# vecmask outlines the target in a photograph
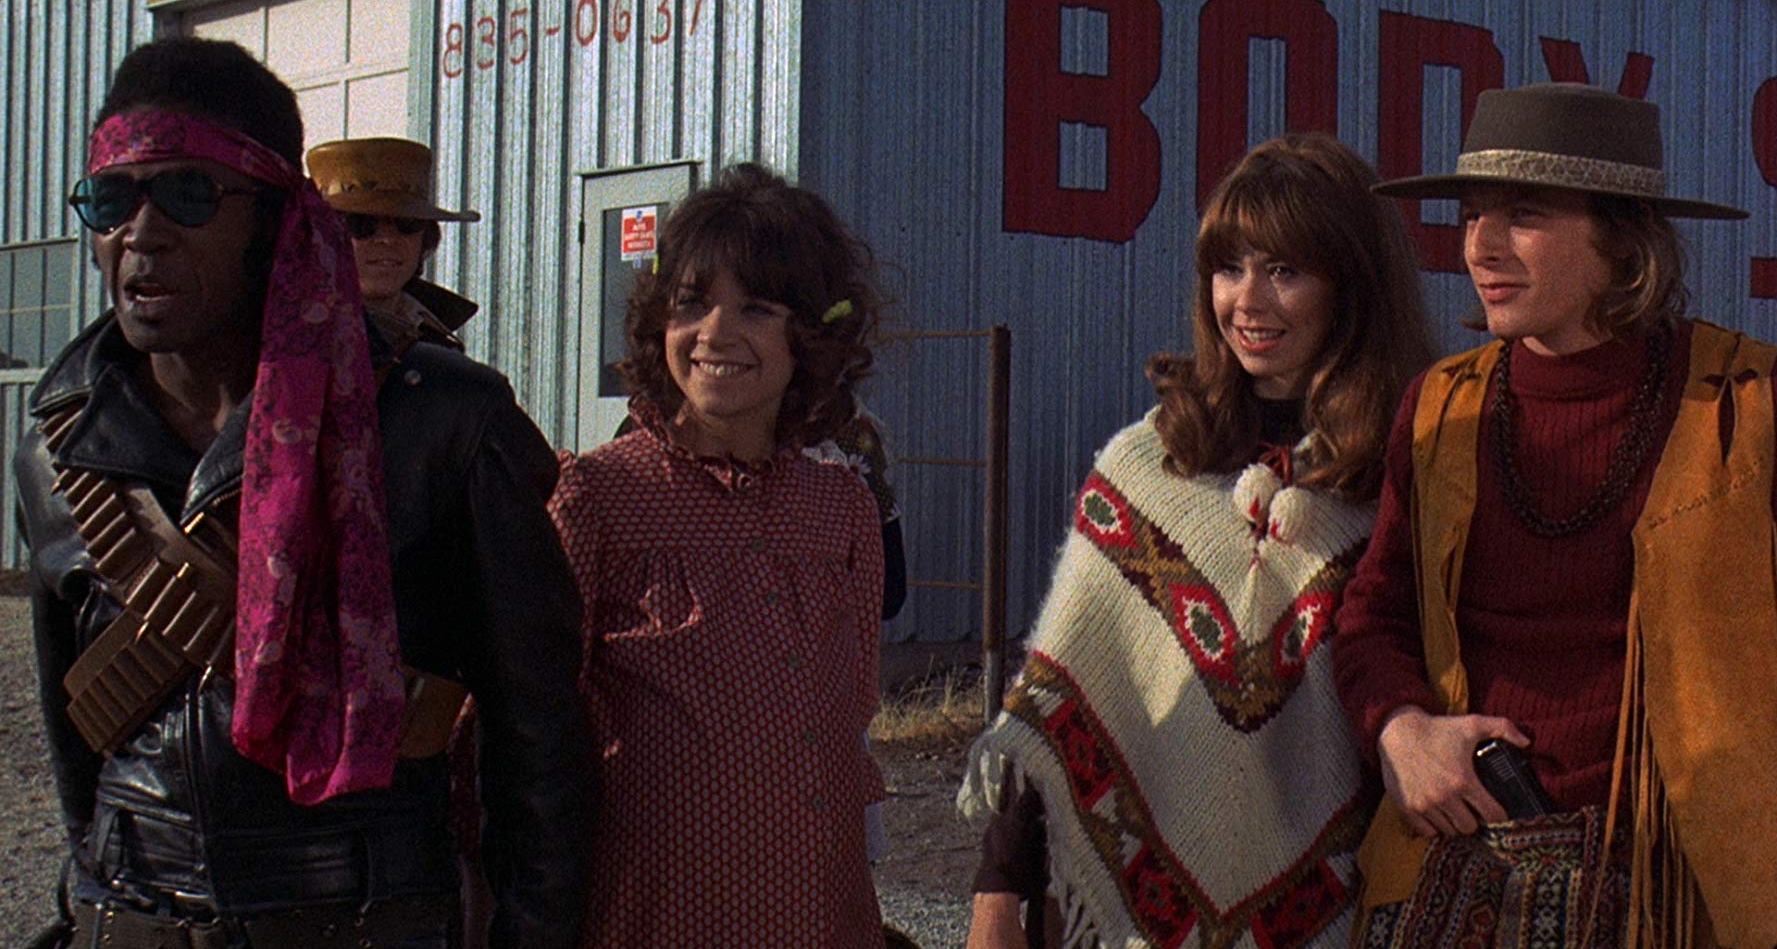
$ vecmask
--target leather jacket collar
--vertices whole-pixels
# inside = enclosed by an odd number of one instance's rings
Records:
[[[441,286],[417,277],[408,282],[403,289],[429,311],[451,334],[456,332],[479,310],[479,304]]]
[[[75,467],[149,483],[162,499],[182,498],[179,520],[183,522],[239,487],[251,399],[244,400],[227,419],[213,442],[201,456],[172,432],[135,376],[145,355],[129,346],[110,312],[82,331],[47,370],[30,397],[28,412],[40,419],[81,398],[98,411],[84,411],[51,457],[57,467]],[[372,363],[378,370],[394,361],[394,353],[373,327],[369,334]]]

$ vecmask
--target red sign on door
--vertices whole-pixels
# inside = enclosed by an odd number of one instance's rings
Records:
[[[621,220],[620,255],[621,261],[630,262],[643,260],[654,256],[657,252],[657,233],[658,205],[624,208]]]

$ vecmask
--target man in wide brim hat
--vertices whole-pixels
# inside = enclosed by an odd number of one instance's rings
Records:
[[[1412,384],[1391,433],[1385,484],[1371,543],[1346,590],[1333,646],[1337,685],[1361,746],[1380,763],[1387,793],[1359,855],[1365,883],[1357,942],[1414,948],[1458,937],[1491,943],[1512,919],[1537,920],[1565,945],[1774,946],[1777,933],[1777,704],[1777,592],[1773,580],[1773,346],[1685,316],[1682,249],[1669,217],[1740,219],[1740,209],[1667,194],[1657,106],[1578,84],[1544,84],[1482,93],[1454,173],[1398,179],[1375,186],[1382,195],[1461,200],[1465,261],[1495,342],[1441,361]],[[1482,783],[1474,754],[1489,739],[1505,743],[1528,781]],[[1526,893],[1531,905],[1503,906],[1501,892]],[[1471,882],[1504,879],[1503,889]]]
[[[330,141],[310,148],[306,159],[311,175],[327,203],[345,216],[357,261],[361,287],[367,305],[385,333],[395,339],[418,338],[459,346],[453,334],[479,309],[476,303],[418,276],[423,262],[442,240],[439,222],[476,222],[481,216],[473,210],[453,211],[440,207],[434,200],[432,152],[426,145],[394,136]]]

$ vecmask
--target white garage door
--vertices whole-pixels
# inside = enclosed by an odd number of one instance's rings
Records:
[[[205,6],[177,14],[180,34],[234,40],[261,57],[297,93],[305,124],[306,146],[338,138],[383,135],[409,136],[407,108],[410,0],[239,0]]]

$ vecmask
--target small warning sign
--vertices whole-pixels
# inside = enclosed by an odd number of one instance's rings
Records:
[[[620,254],[623,262],[640,261],[655,256],[657,252],[657,231],[658,205],[624,208],[621,219]]]

